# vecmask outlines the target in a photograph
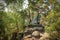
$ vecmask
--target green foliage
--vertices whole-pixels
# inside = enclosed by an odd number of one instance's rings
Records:
[[[4,12],[0,12],[0,31],[5,31],[2,33],[7,32],[8,34],[12,34],[11,33],[15,31],[13,30],[16,30],[17,27],[20,33],[21,30],[23,30],[23,20],[20,14],[19,13],[15,13],[9,12],[8,13]]]
[[[11,3],[17,3],[18,2],[23,3],[24,0],[5,0],[5,2],[9,5]]]
[[[3,18],[8,16],[6,16],[6,12],[0,11],[0,38],[4,35],[5,37],[5,26],[7,26],[4,20],[3,19]]]
[[[32,20],[32,19],[36,18],[38,13],[42,14],[41,15],[40,23],[45,27],[45,31],[50,33],[51,32],[56,31],[60,31],[60,11],[59,7],[60,9],[60,5],[57,1],[56,3],[56,0],[48,0],[48,2],[46,3],[43,2],[43,0],[28,0],[29,4],[28,3],[28,8],[27,8],[24,10],[22,10],[23,9],[22,4],[23,6],[23,1],[25,0],[5,0],[5,1],[7,4],[7,6],[9,10],[8,11],[10,12],[8,12],[0,11],[0,27],[1,35],[6,33],[7,32],[9,34],[13,33],[16,29],[17,29],[20,33],[22,29],[23,31],[23,26],[25,26],[29,25],[30,19]],[[48,6],[51,4],[52,5],[53,3],[54,8],[53,8],[47,12],[47,13],[46,17],[45,14],[40,13],[43,11],[44,12],[47,8],[48,10]],[[45,4],[44,7],[40,8],[40,6],[44,5],[42,4]],[[10,9],[12,12],[9,11]],[[2,4],[2,6],[3,6],[3,5]],[[3,9],[4,11],[4,8]],[[40,9],[41,9],[41,10],[40,11]],[[20,10],[20,9],[21,9],[21,10]]]
[[[51,25],[49,26],[51,27],[45,26],[45,31],[49,33],[55,31],[56,31],[56,30],[55,26]]]
[[[52,31],[50,32],[55,31],[56,31],[60,30],[60,13],[54,13],[53,11],[49,13],[46,17],[46,22],[49,24],[45,26],[48,26],[44,28],[47,28],[45,30],[49,32]]]
[[[48,32],[59,31],[60,29],[60,10],[59,12],[60,4],[59,3],[55,1],[56,4],[52,3],[54,4],[54,8],[50,11],[48,12],[46,16],[43,16],[43,14],[40,21],[45,27],[45,31]]]

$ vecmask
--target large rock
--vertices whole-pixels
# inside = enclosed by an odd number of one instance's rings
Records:
[[[24,36],[24,38],[29,38],[33,36],[30,35],[26,35],[28,36]]]
[[[28,36],[24,36],[23,40],[32,40],[32,36],[30,35],[26,35]]]
[[[43,33],[45,34],[40,34],[42,37],[41,36],[39,40],[49,40],[50,36],[48,33]]]
[[[22,40],[32,40],[32,38],[25,38]]]
[[[40,36],[40,32],[39,31],[35,31],[31,34],[34,36]]]
[[[42,33],[40,33],[41,38],[44,34]]]
[[[32,37],[32,40],[39,40],[39,38]]]

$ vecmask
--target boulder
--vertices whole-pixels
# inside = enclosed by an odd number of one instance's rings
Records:
[[[50,36],[48,33],[43,33],[45,34],[39,34],[43,36],[39,38],[41,39],[38,40],[49,40]]]
[[[26,35],[28,36],[24,36],[24,38],[31,38],[31,35]]]
[[[40,36],[40,32],[39,31],[35,31],[31,34],[34,36]]]

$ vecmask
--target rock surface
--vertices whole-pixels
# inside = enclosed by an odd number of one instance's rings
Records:
[[[40,32],[39,31],[35,31],[31,34],[34,36],[39,36],[40,34]]]
[[[41,33],[39,31],[34,31],[32,34],[32,35],[34,35],[34,36],[28,35],[28,36],[25,36],[24,40],[49,40],[50,36],[48,33]],[[40,35],[41,37],[38,38],[35,37],[34,36],[39,36]],[[29,37],[28,36],[29,36]],[[30,38],[29,37],[30,37]]]

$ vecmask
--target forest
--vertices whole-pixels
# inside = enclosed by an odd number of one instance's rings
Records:
[[[0,0],[0,40],[60,40],[60,0]]]

